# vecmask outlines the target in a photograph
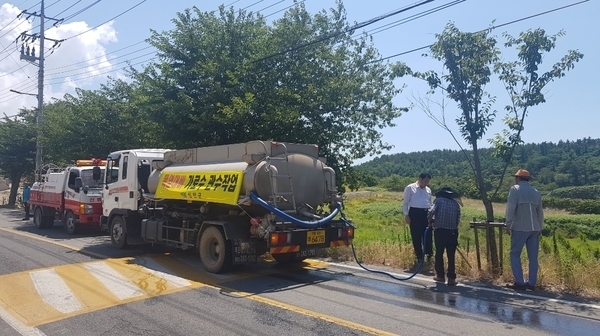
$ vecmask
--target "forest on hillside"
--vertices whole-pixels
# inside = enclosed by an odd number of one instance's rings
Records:
[[[514,173],[518,168],[528,169],[534,178],[533,184],[546,195],[555,195],[559,197],[564,197],[564,189],[569,190],[573,188],[600,184],[600,139],[584,138],[573,141],[545,142],[534,144],[524,144],[516,148],[514,159],[505,176],[504,185],[506,190],[514,180],[506,177]],[[448,184],[457,188],[466,196],[476,198],[478,197],[473,180],[473,172],[467,160],[465,155],[472,155],[470,151],[465,152],[454,150],[435,150],[429,151],[384,155],[357,166],[365,185],[371,185],[397,183],[413,180],[422,172],[430,172],[433,176],[432,185]],[[492,149],[480,149],[484,176],[501,176],[503,164],[502,159],[494,157]],[[489,191],[497,184],[492,179],[489,186]],[[600,198],[592,196],[579,196],[571,198]],[[500,198],[504,197],[505,193],[500,193]]]

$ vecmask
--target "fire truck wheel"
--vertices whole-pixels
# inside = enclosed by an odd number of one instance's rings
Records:
[[[124,249],[127,245],[127,240],[125,222],[124,218],[121,216],[114,216],[111,222],[111,230],[110,228],[111,241],[113,245],[120,249]]]
[[[63,221],[65,229],[68,234],[75,234],[76,232],[76,221],[75,216],[72,211],[67,211],[67,213],[66,213]]]
[[[202,264],[207,271],[211,273],[219,273],[227,271],[232,264],[232,254],[231,243],[225,240],[223,233],[215,226],[208,227],[201,235],[199,246],[199,252]]]
[[[42,227],[48,229],[49,229],[53,228],[55,219],[55,210],[50,208],[48,209],[46,209],[46,216],[43,216],[42,223]]]
[[[44,220],[43,211],[42,213],[42,208],[38,206],[39,207],[36,207],[34,211],[33,222],[36,228],[41,229],[45,228],[43,220]]]

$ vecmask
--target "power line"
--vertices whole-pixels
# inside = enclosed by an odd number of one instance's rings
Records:
[[[266,18],[273,15],[285,10],[286,10],[299,4],[303,3],[308,0],[301,0],[303,1],[298,1],[298,2],[283,8],[277,11],[271,13],[267,15],[263,16],[263,18]]]
[[[86,11],[100,2],[102,1],[100,0],[96,0],[96,1],[89,5],[70,15],[64,18],[64,22],[65,21],[69,20],[82,13]]]
[[[153,52],[155,51],[148,53],[131,58],[127,60],[112,64],[109,65],[101,68],[95,69],[98,70],[108,68],[109,68],[115,65],[131,61],[132,60],[147,56],[155,53]],[[82,74],[86,74],[90,72],[89,70],[84,71],[86,72],[82,72],[70,75],[52,78],[52,80],[61,79]],[[85,68],[78,68],[80,69],[76,69],[63,71],[52,73],[47,74],[49,75],[55,75],[65,73],[67,73],[83,69]],[[103,63],[101,62],[102,63],[98,63],[95,65],[99,65]]]
[[[85,63],[92,60],[105,57],[116,52],[130,48],[134,46],[145,42],[146,41],[141,41],[139,42],[134,44],[120,49],[118,49],[110,53],[107,53],[103,55],[91,58],[81,61],[67,65],[51,68],[47,69],[49,70],[53,70],[65,68],[70,67],[74,65]],[[136,50],[113,58],[110,60],[114,59],[133,54],[137,52],[151,48],[153,46],[146,46],[146,47],[139,49]]]
[[[45,7],[46,9],[52,6],[61,1],[62,0],[58,0],[53,3]]]
[[[53,26],[55,27],[62,23],[63,23],[86,11],[101,1],[102,0],[98,0],[93,3],[68,16],[57,21]],[[82,0],[79,0],[74,4],[70,6],[66,9],[55,16],[57,16],[63,13],[81,1]],[[38,25],[32,28],[31,30],[33,30],[39,27],[39,23]],[[49,19],[46,23],[50,21]]]
[[[454,1],[441,5],[413,15],[398,20],[367,31],[365,31],[371,35],[374,35],[406,23],[410,22],[423,17],[448,8],[452,7],[468,0],[454,0]]]
[[[74,78],[73,80],[80,80],[87,79],[107,74],[118,71],[127,69],[133,66],[152,61],[158,57],[153,57],[148,59],[138,62],[116,69],[114,69],[97,74],[83,77]],[[46,87],[64,82],[64,80],[60,80],[56,82],[52,82],[50,79],[49,83],[44,84],[45,88]],[[10,100],[15,99],[19,95],[14,95],[16,96],[0,101],[0,104],[4,103]],[[31,86],[27,87],[24,86],[19,88],[19,90],[26,90],[32,88]],[[8,97],[8,95],[2,97],[1,100],[4,97]],[[64,78],[70,77],[69,75]]]
[[[281,0],[277,2],[261,9],[256,12],[260,12],[264,10],[272,7],[276,5],[285,1],[286,0]]]
[[[578,2],[567,5],[549,10],[518,19],[484,29],[475,32],[475,34],[483,32],[488,30],[492,30],[509,25],[516,23],[547,14],[561,10],[584,3],[591,0],[583,0]],[[376,60],[367,63],[365,64],[370,64],[386,60],[400,56],[428,48],[434,44],[430,44],[425,46],[424,46],[399,53],[395,54]]]
[[[258,59],[252,62],[254,63],[266,60],[275,57],[283,55],[306,47],[341,35],[370,25],[387,18],[407,11],[421,6],[434,1],[435,0],[423,0],[425,1],[418,2],[379,16],[374,18],[352,26],[341,31],[336,33],[330,34],[312,41],[295,46],[291,47],[286,50],[263,57]]]
[[[143,0],[121,13],[102,23],[96,26],[85,31],[62,40],[64,41],[77,37],[93,30],[117,18],[123,15],[137,7],[147,1],[148,0]]]
[[[70,9],[82,1],[83,0],[79,0],[77,1],[62,11],[56,14],[56,16],[58,16],[62,14]]]
[[[246,9],[251,7],[255,5],[264,1],[265,0],[260,0],[256,2],[241,9],[242,10],[246,10]]]

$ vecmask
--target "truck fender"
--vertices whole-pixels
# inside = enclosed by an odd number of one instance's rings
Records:
[[[221,228],[226,240],[229,240],[237,238],[247,238],[249,235],[249,229],[244,225],[235,225],[238,223],[233,223],[229,221],[203,221],[201,225],[197,240],[198,243],[201,235],[207,227],[212,226],[216,226]]]
[[[128,232],[130,228],[130,219],[129,221],[130,213],[131,211],[127,209],[113,209],[110,213],[108,217],[108,221],[107,223],[109,231],[111,229],[111,225],[112,219],[116,216],[123,216],[125,220],[126,224],[125,231]]]

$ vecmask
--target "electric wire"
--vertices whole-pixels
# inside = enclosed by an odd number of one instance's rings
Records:
[[[268,6],[258,10],[257,12],[260,12],[264,10],[272,7],[276,5],[285,1],[286,0],[281,0]]]
[[[584,3],[590,0],[584,0],[560,7],[549,10],[531,15],[514,20],[484,29],[477,32],[482,32],[491,29],[495,29],[509,25],[527,20],[544,15],[561,10],[577,5]],[[432,44],[412,49],[376,60],[372,61],[366,64],[379,62],[396,57],[428,48],[432,45]],[[142,41],[135,44],[134,45],[140,44],[145,41]],[[133,46],[132,45],[121,49],[124,49]],[[152,58],[146,61],[150,61],[156,58]],[[144,62],[139,62],[139,64]]]
[[[335,33],[327,35],[309,42],[303,43],[299,45],[291,47],[285,50],[260,58],[251,62],[255,63],[270,59],[274,57],[281,56],[286,54],[330,39],[356,30],[370,25],[382,20],[421,6],[433,1],[435,0],[425,0],[420,2],[409,5],[385,14],[379,16],[369,20],[359,23]]]
[[[584,3],[591,0],[583,0],[578,2],[577,2],[566,5],[549,10],[524,17],[511,21],[503,23],[499,25],[492,26],[488,28],[477,31],[474,33],[480,33],[489,30],[494,30],[498,28],[506,26],[523,21],[527,20],[561,10]],[[421,50],[429,48],[434,44],[430,44],[428,45],[416,48],[410,50],[395,54],[376,60],[367,63],[365,64],[370,64],[383,61],[400,56],[415,52]]]
[[[134,9],[142,4],[148,0],[142,0],[133,6],[117,15],[108,20],[104,21],[104,22],[89,29],[83,32],[74,35],[67,38],[63,39],[63,41],[66,41],[76,37],[80,36],[89,32],[96,29],[97,28],[125,14]]]

